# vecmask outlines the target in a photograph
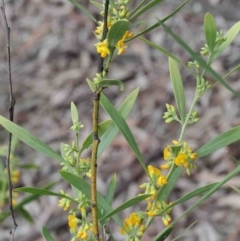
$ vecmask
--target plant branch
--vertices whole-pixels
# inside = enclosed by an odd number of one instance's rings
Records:
[[[9,118],[13,123],[14,116],[14,112],[15,100],[13,96],[12,84],[11,63],[11,58],[10,37],[10,28],[8,25],[7,16],[6,18],[5,4],[4,0],[2,0],[1,3],[1,10],[3,18],[3,21],[5,29],[7,48],[7,68],[9,83],[9,98],[10,102],[9,111]],[[12,135],[13,134],[9,133],[8,150],[6,160],[6,165],[8,177],[9,195],[9,208],[14,226],[12,230],[10,232],[10,241],[13,241],[14,237],[14,234],[18,225],[16,221],[15,216],[13,209],[12,198],[13,187],[11,179],[10,161],[11,147],[12,139]]]
[[[97,86],[95,93],[94,91],[93,110],[93,140],[92,145],[91,166],[91,191],[92,211],[93,231],[95,238],[94,236],[95,241],[100,241],[99,228],[98,221],[97,206],[98,208],[97,199],[97,160],[98,148],[100,141],[99,137],[98,136],[99,108],[99,104],[101,93],[103,89],[102,87]],[[109,0],[105,0],[104,17],[104,24],[102,38],[102,42],[106,38],[108,29],[107,27],[107,23],[109,4]],[[98,72],[100,72],[102,76],[107,74],[106,70],[104,70],[104,62],[103,58],[100,57]]]

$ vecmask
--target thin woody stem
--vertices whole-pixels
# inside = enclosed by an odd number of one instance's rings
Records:
[[[99,233],[98,221],[97,208],[97,158],[98,148],[100,141],[99,137],[98,136],[98,121],[99,107],[99,103],[100,95],[102,90],[101,87],[99,90],[94,93],[94,97],[93,118],[93,141],[92,146],[91,167],[91,189],[92,209],[93,229],[94,237],[95,235],[95,240],[98,241],[100,240]]]
[[[93,140],[92,145],[91,166],[91,189],[92,213],[93,229],[94,237],[95,241],[100,241],[99,228],[98,221],[97,206],[98,208],[97,197],[97,158],[98,148],[100,141],[99,137],[98,136],[99,108],[99,104],[101,93],[103,89],[103,88],[97,86],[95,93],[94,91],[93,110]],[[104,17],[104,25],[103,29],[102,42],[106,38],[108,29],[107,26],[108,11],[109,5],[109,0],[105,0]],[[104,68],[104,62],[102,58],[100,57],[98,72],[100,72],[103,76],[103,71],[107,71]]]
[[[5,29],[6,34],[7,52],[7,68],[9,83],[9,99],[10,103],[9,110],[9,118],[13,123],[14,115],[14,110],[15,100],[13,96],[12,84],[11,63],[11,59],[10,38],[10,28],[8,25],[7,16],[6,18],[5,4],[4,0],[2,0],[1,3],[1,10],[3,18],[3,21]],[[11,178],[10,161],[11,147],[12,139],[12,135],[13,134],[9,133],[8,150],[6,160],[6,165],[8,177],[9,197],[9,208],[14,226],[12,230],[10,230],[10,241],[14,241],[14,237],[15,231],[18,225],[17,224],[15,216],[13,209],[12,198],[13,187]]]

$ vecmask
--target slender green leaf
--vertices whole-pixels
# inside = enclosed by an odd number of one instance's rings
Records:
[[[99,23],[97,21],[94,17],[85,7],[75,0],[67,0],[70,2],[78,8],[90,18],[96,23]]]
[[[34,223],[34,220],[30,213],[25,209],[24,208],[20,208],[18,211],[18,213],[21,213],[19,214],[29,222],[32,223]]]
[[[76,106],[72,101],[71,104],[71,114],[73,125],[75,121],[79,121],[79,116],[78,111]]]
[[[136,38],[148,32],[149,32],[163,24],[163,23],[169,19],[173,16],[185,6],[190,0],[187,0],[182,4],[175,10],[173,12],[163,19],[154,24],[141,32],[135,35],[131,38],[125,41],[127,42],[131,41]]]
[[[204,145],[199,149],[197,151],[197,157],[199,158],[210,154],[217,150],[226,146],[239,140],[240,140],[240,126],[238,126],[234,128],[221,134],[209,142]]]
[[[152,47],[156,49],[157,50],[158,50],[169,57],[170,57],[183,66],[186,67],[186,66],[181,60],[171,53],[165,49],[159,46],[148,40],[144,38],[140,37],[139,39],[147,44]]]
[[[171,241],[175,241],[179,239],[180,237],[181,239],[183,235],[191,228],[193,228],[191,227],[197,223],[197,221],[195,221],[191,224],[181,232],[178,236],[171,240]]]
[[[222,78],[224,79],[231,75],[231,74],[240,69],[240,64],[238,65],[232,69],[229,73],[228,73]]]
[[[101,10],[103,10],[103,8],[102,4],[99,3],[95,1],[90,1],[93,5]]]
[[[185,117],[185,97],[183,85],[181,76],[179,71],[178,66],[175,60],[169,57],[169,66],[170,76],[173,88],[175,98],[178,109],[182,123],[184,123]]]
[[[240,189],[239,189],[235,187],[230,185],[232,189],[238,193],[239,195],[240,193]]]
[[[151,240],[153,241],[163,241],[169,236],[172,231],[173,231],[174,227],[170,225],[171,226],[166,227],[163,231],[154,237],[155,238]]]
[[[44,237],[46,241],[55,241],[53,237],[51,235],[48,229],[44,226],[42,227],[42,231],[43,237]]]
[[[124,89],[124,85],[122,81],[118,80],[109,79],[106,79],[102,80],[99,84],[99,86],[103,87],[107,87],[115,85],[119,86],[121,91],[125,90]]]
[[[122,117],[117,111],[114,107],[108,100],[105,96],[101,95],[104,104],[104,108],[106,112],[107,112],[119,129],[125,138],[131,148],[137,157],[140,162],[142,166],[146,172],[147,174],[146,166],[144,162],[143,158],[139,150],[135,140],[130,129],[123,118]]]
[[[108,46],[111,48],[115,47],[115,46],[119,40],[121,40],[125,33],[129,28],[130,24],[127,20],[119,20],[113,24],[110,29],[107,36]]]
[[[75,200],[70,197],[59,193],[54,193],[56,192],[49,191],[45,189],[32,187],[19,187],[21,188],[16,188],[15,191],[29,193],[38,195],[55,196],[56,196],[68,199],[74,202],[76,202],[76,200]]]
[[[240,166],[237,166],[235,169],[228,174],[227,174],[223,180],[218,183],[213,187],[204,195],[196,202],[189,208],[178,218],[174,220],[171,224],[172,225],[176,224],[181,218],[185,216],[198,206],[205,200],[209,197],[225,184],[229,180],[240,172]]]
[[[108,203],[110,205],[112,205],[114,195],[116,187],[117,180],[117,176],[118,175],[114,174],[111,179],[107,189],[107,193],[105,199]]]
[[[133,14],[131,15],[129,19],[130,21],[136,18],[141,15],[148,10],[152,8],[156,5],[163,1],[164,0],[153,0],[147,4]]]
[[[31,134],[27,131],[21,127],[10,121],[2,116],[0,116],[0,123],[6,130],[10,132],[14,135],[19,139],[25,143],[29,146],[38,151],[41,152],[47,156],[60,161],[64,161],[64,160],[59,154],[54,151],[47,145],[41,141],[36,137]]]
[[[100,102],[104,109],[109,115],[117,126],[125,138],[128,143],[130,147],[133,151],[137,157],[145,171],[148,176],[148,173],[142,156],[139,150],[135,140],[128,126],[123,118],[113,106],[111,103],[103,93],[102,93],[100,98]],[[87,79],[87,81],[91,89],[94,91],[94,86],[91,81]]]
[[[205,38],[208,46],[211,53],[213,53],[215,45],[216,37],[217,36],[216,33],[217,33],[216,26],[214,18],[210,13],[206,13],[204,23]]]
[[[170,205],[169,204],[169,208],[170,206],[172,207],[178,205],[178,204],[183,203],[199,195],[201,195],[205,193],[210,190],[218,184],[219,183],[211,183],[213,184],[209,184],[205,186],[199,188],[191,192],[190,192],[177,200]]]
[[[163,24],[163,26],[166,32],[168,32],[182,48],[189,53],[192,58],[199,63],[199,65],[203,67],[205,69],[219,82],[234,94],[238,97],[240,98],[240,94],[235,91],[219,76],[204,60],[198,56],[198,54],[193,51],[186,43],[175,34],[171,31],[171,29],[167,27],[167,26]]]
[[[130,207],[135,205],[152,196],[152,194],[144,194],[139,196],[138,196],[129,200],[125,202],[115,209],[110,213],[109,213],[103,217],[101,218],[104,219],[108,218]]]
[[[213,55],[211,59],[213,61],[219,57],[217,56],[220,56],[225,49],[230,45],[239,32],[240,30],[240,21],[236,23],[235,23],[229,30],[224,37],[228,39],[223,43],[222,44]]]
[[[68,172],[64,171],[60,171],[60,175],[69,183],[75,187],[79,190],[90,199],[91,199],[91,189],[90,184],[80,177]],[[103,208],[104,212],[108,213],[112,212],[113,209],[112,208],[104,198],[98,193],[97,192],[97,196],[98,204],[97,202],[98,209],[102,210]],[[114,221],[121,227],[122,227],[122,225],[121,221],[117,215],[115,214],[113,217]]]
[[[17,167],[21,169],[38,169],[39,167],[39,166],[35,164],[29,164],[31,163],[27,164],[18,164]]]
[[[113,123],[112,124],[104,134],[102,137],[98,150],[98,156],[100,156],[103,152],[110,144],[116,136],[119,131],[118,127]],[[139,92],[139,88],[137,88],[124,100],[118,109],[119,114],[125,119],[127,118],[129,114],[132,109],[137,97]],[[100,100],[101,102],[101,99]]]
[[[31,195],[25,198],[18,203],[17,204],[17,205],[13,207],[14,212],[18,212],[21,209],[27,204],[33,201],[34,200],[35,200],[40,196],[35,194],[33,195]],[[0,221],[2,221],[6,219],[10,214],[10,211],[9,210],[1,213],[0,214]],[[56,184],[56,182],[48,184],[43,188],[48,189],[50,189],[52,187]]]
[[[108,129],[113,123],[113,121],[111,120],[107,120],[105,121],[100,124],[99,123],[98,132],[98,136],[101,137]],[[81,153],[85,150],[91,146],[92,142],[92,134],[93,136],[92,131],[84,141],[82,144],[82,146],[80,152]]]
[[[163,186],[159,192],[158,192],[157,196],[157,200],[163,200],[165,201],[168,197],[173,189],[175,185],[175,184],[180,176],[183,169],[184,168],[180,166],[178,167],[174,166],[172,171],[169,177],[168,178],[168,184]]]

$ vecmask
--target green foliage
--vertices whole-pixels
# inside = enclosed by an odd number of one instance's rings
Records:
[[[17,137],[17,138],[25,143],[29,146],[38,151],[41,152],[47,156],[60,161],[63,161],[63,159],[59,154],[54,151],[47,145],[41,141],[36,137],[21,127],[10,121],[2,116],[0,116],[0,124],[8,131]]]
[[[228,145],[240,140],[240,126],[238,126],[234,128],[221,134],[212,140],[205,144],[199,149],[198,148],[197,154],[198,158],[208,155]]]
[[[44,226],[42,227],[42,231],[43,237],[44,237],[46,241],[55,241],[55,240],[51,235],[48,229]]]
[[[208,46],[211,53],[213,53],[215,45],[216,37],[216,33],[217,33],[215,21],[213,17],[210,13],[207,13],[205,16],[204,24],[205,36],[206,41]]]
[[[182,80],[177,64],[175,60],[169,57],[169,66],[170,76],[173,88],[175,98],[178,109],[180,116],[181,122],[184,123],[185,119],[185,97],[183,85]]]

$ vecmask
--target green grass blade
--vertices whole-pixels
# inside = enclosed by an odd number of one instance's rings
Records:
[[[180,64],[185,67],[187,67],[181,60],[171,53],[164,48],[159,46],[148,40],[144,38],[140,37],[139,39],[150,46],[161,52],[169,57],[170,57]]]
[[[211,59],[213,61],[219,57],[223,52],[232,42],[239,32],[240,30],[240,21],[236,23],[235,23],[229,30],[224,37],[228,38],[227,39],[217,50],[213,55]]]
[[[190,0],[187,0],[182,4],[175,10],[173,12],[163,19],[154,24],[141,32],[135,35],[131,38],[125,41],[128,42],[148,32],[149,32],[163,24],[163,23],[169,19],[182,9]]]
[[[221,134],[209,142],[204,145],[199,149],[198,149],[196,153],[198,158],[208,155],[219,149],[237,141],[240,140],[240,126],[235,127]]]
[[[111,212],[106,215],[103,217],[102,218],[102,219],[106,219],[126,209],[139,203],[148,198],[152,196],[151,194],[144,194],[139,196],[138,196],[127,201],[122,204]]]
[[[48,229],[44,226],[42,227],[42,231],[43,237],[44,237],[46,241],[55,241],[55,240],[51,235]]]
[[[2,116],[0,116],[0,123],[6,130],[10,132],[14,135],[19,139],[29,146],[38,151],[41,152],[47,156],[60,161],[64,161],[64,159],[59,154],[54,151],[47,145],[41,141],[36,137],[21,127],[10,121]]]
[[[185,95],[182,80],[179,69],[178,68],[177,62],[173,59],[169,57],[169,66],[170,76],[173,88],[175,99],[178,109],[182,123],[184,123],[185,117]]]
[[[78,8],[84,13],[91,19],[96,23],[98,23],[96,19],[94,17],[85,7],[75,0],[67,0],[70,2]]]
[[[171,29],[167,27],[167,26],[163,24],[163,26],[166,32],[170,34],[175,40],[185,51],[189,53],[192,58],[199,63],[199,65],[205,69],[219,82],[229,90],[235,95],[240,98],[240,94],[235,91],[219,76],[204,60],[198,56],[198,54],[193,51],[186,43],[175,34],[171,31]]]
[[[90,184],[83,179],[76,175],[65,171],[60,171],[60,175],[69,183],[79,190],[86,196],[91,200],[91,188]],[[104,198],[98,193],[97,194],[97,205],[100,212],[102,208],[104,211],[104,212],[108,213],[112,212],[113,209],[112,208]],[[121,221],[117,215],[116,213],[113,217],[114,221],[120,226],[118,227],[122,227],[122,225]]]
[[[214,50],[217,33],[215,21],[213,17],[210,13],[206,13],[204,21],[204,25],[205,37],[207,44],[211,53],[213,53]]]

